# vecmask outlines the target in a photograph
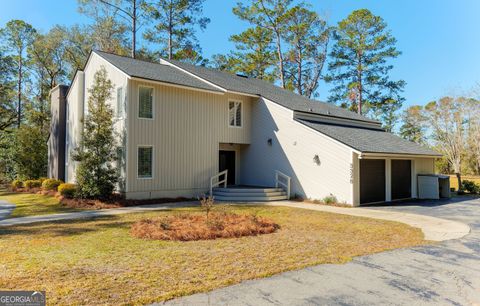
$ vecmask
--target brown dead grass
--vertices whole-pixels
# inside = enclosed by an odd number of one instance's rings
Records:
[[[249,205],[242,206],[234,205],[226,208],[229,213],[261,216],[275,221],[282,227],[272,234],[226,239],[205,240],[184,242],[132,238],[131,225],[143,219],[155,219],[174,214],[201,214],[201,207],[175,209],[153,212],[112,216],[97,219],[41,223],[0,228],[0,290],[29,289],[46,290],[48,305],[131,305],[148,304],[238,283],[245,280],[270,276],[274,274],[318,264],[341,264],[349,261],[354,257],[399,248],[425,244],[421,230],[400,223],[284,207],[253,206]]]
[[[220,213],[210,213],[207,220],[206,214],[190,214],[172,215],[161,218],[149,219],[143,219],[133,224],[131,229],[131,233],[134,237],[147,239],[181,241],[186,241],[207,240],[221,238],[237,238],[245,236],[253,236],[272,233],[279,229],[279,225],[267,218],[253,215],[241,215],[230,213],[226,214]]]

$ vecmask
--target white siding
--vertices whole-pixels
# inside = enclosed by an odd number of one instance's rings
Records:
[[[332,194],[341,202],[352,203],[352,184],[350,180],[350,168],[352,161],[352,150],[345,146],[293,120],[293,111],[290,110],[264,99],[260,99],[254,106],[252,110],[252,134],[251,145],[244,149],[242,164],[242,180],[243,184],[274,186],[274,170],[278,170],[292,177],[292,196],[298,195],[305,198],[316,199],[321,199]],[[319,156],[321,164],[317,165],[314,161],[315,154]],[[272,145],[267,144],[271,137]]]
[[[68,148],[67,155],[68,153],[67,180],[74,183],[75,179],[76,163],[72,162],[71,155],[74,149],[79,145],[81,137],[81,132],[83,128],[83,124],[81,124],[81,120],[88,111],[88,104],[89,94],[88,90],[93,86],[95,73],[103,67],[106,69],[108,78],[112,81],[113,89],[111,93],[111,98],[109,103],[116,112],[116,89],[121,86],[124,87],[124,92],[127,88],[127,76],[115,67],[96,54],[92,53],[83,72],[78,72],[68,96],[67,117],[67,136]],[[121,145],[126,141],[126,119],[115,120],[115,130],[118,144]],[[123,168],[121,172],[123,179],[127,175]]]
[[[143,82],[131,80],[129,85],[128,126],[128,168],[127,197],[134,198],[148,198],[182,196],[198,196],[208,190],[210,177],[218,172],[218,152],[220,143],[249,144],[251,131],[251,98],[232,94],[216,94],[161,85],[149,82]],[[153,179],[137,179],[137,148],[141,145],[152,145],[154,149],[154,170]],[[138,87],[140,86],[154,86],[154,119],[138,119]],[[228,99],[243,100],[244,114],[243,128],[232,128],[228,126]]]
[[[75,182],[75,173],[77,162],[73,161],[71,156],[75,148],[80,145],[81,133],[83,126],[81,120],[83,119],[84,103],[84,72],[78,71],[67,96],[66,123],[66,155],[65,157],[66,161],[65,180],[71,183]]]

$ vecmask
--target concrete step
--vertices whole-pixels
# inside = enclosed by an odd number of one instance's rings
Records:
[[[213,192],[218,192],[239,193],[260,193],[277,192],[281,192],[284,190],[281,188],[254,188],[256,187],[248,188],[238,188],[232,187],[228,188],[224,188],[216,187],[218,188],[213,188]]]
[[[286,196],[286,192],[282,191],[268,192],[256,192],[258,191],[246,193],[244,192],[230,192],[218,191],[214,191],[213,194],[216,198],[218,196],[239,197],[248,196],[253,197],[251,196],[259,197],[263,197],[282,196]]]
[[[222,201],[243,202],[263,202],[274,201],[287,200],[287,196],[286,195],[278,196],[251,196],[247,195],[243,196],[215,196],[214,194],[214,199],[217,201]]]

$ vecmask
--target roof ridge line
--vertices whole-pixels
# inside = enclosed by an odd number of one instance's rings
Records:
[[[183,72],[184,73],[194,77],[200,80],[209,85],[217,88],[224,92],[228,92],[228,90],[227,89],[220,86],[197,75],[180,67],[169,61],[165,59],[160,59],[161,63],[162,62],[168,63],[163,65],[167,65],[175,68],[178,70]]]

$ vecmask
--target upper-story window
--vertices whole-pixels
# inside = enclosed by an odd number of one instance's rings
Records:
[[[242,102],[238,101],[229,101],[229,126],[232,127],[242,127]]]
[[[125,101],[124,96],[123,87],[118,87],[117,90],[117,97],[116,116],[118,118],[123,118],[125,113]]]
[[[154,106],[153,97],[153,91],[154,91],[152,87],[148,87],[140,86],[139,89],[139,110],[138,117],[140,118],[153,119]]]

